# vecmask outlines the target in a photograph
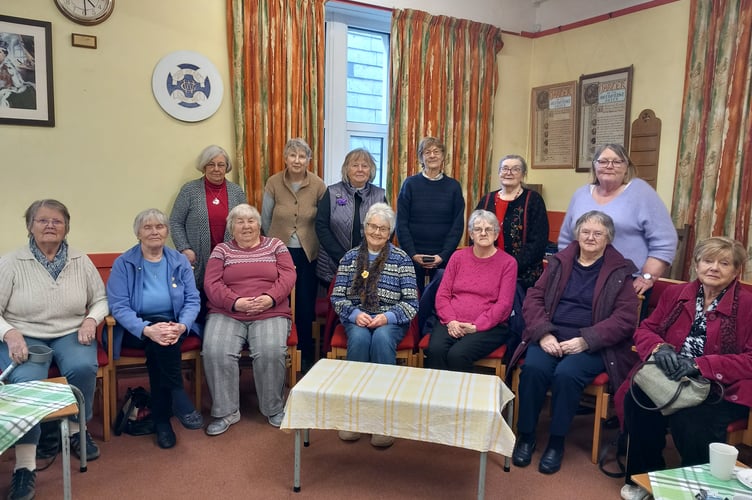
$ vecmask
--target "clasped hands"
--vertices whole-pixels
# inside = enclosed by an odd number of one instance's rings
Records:
[[[455,320],[453,320],[446,324],[449,335],[454,338],[460,338],[468,334],[472,334],[477,332],[477,328],[474,324],[467,322],[462,322]]]
[[[234,309],[239,312],[243,312],[250,316],[258,314],[272,307],[273,303],[271,296],[264,294],[254,297],[242,297],[237,300],[234,305]]]
[[[588,350],[589,346],[583,337],[578,337],[560,342],[551,334],[545,334],[539,342],[541,349],[548,354],[555,357],[563,357],[564,355],[575,354]]]
[[[145,327],[143,331],[143,335],[149,338],[156,343],[163,346],[171,345],[176,343],[182,334],[186,331],[187,327],[183,323],[167,322],[157,322]]]
[[[373,329],[382,326],[386,325],[388,321],[386,315],[382,313],[372,316],[364,312],[360,312],[355,319],[355,324],[360,327],[365,328]]]
[[[678,355],[670,344],[662,344],[655,353],[654,357],[656,364],[669,379],[676,381],[685,376],[693,376],[700,375],[700,371],[696,366],[694,359]]]

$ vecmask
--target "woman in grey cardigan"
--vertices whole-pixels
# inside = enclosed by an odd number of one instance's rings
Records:
[[[218,243],[229,241],[231,237],[225,228],[227,215],[232,208],[247,201],[245,194],[240,186],[225,179],[225,175],[232,171],[232,164],[226,151],[218,146],[212,145],[205,148],[200,155],[196,167],[204,176],[183,185],[174,203],[170,216],[170,231],[175,248],[186,256],[193,267],[198,289],[202,291],[205,267],[212,250]]]

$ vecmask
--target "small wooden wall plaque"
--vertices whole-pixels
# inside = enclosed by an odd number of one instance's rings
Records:
[[[631,124],[630,156],[637,169],[637,173],[638,177],[646,181],[655,189],[656,185],[659,161],[661,126],[661,120],[655,116],[654,110],[646,109],[641,111],[638,118]]]

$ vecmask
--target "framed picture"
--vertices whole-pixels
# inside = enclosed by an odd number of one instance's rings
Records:
[[[595,150],[599,145],[611,143],[623,144],[628,150],[633,66],[589,75],[582,75],[579,80],[578,97],[579,109],[577,143],[578,147],[576,171],[582,172],[590,171]]]
[[[573,168],[575,153],[575,146],[577,81],[562,83],[533,88],[531,95],[531,131],[532,145],[531,168]]]
[[[43,126],[54,127],[51,23],[47,22],[0,15],[0,124]]]

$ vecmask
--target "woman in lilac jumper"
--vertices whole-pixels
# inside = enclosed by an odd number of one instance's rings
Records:
[[[514,258],[494,245],[499,233],[498,219],[493,213],[483,210],[474,210],[468,222],[468,227],[473,235],[473,246],[464,248],[454,253],[450,259],[436,295],[436,308],[439,321],[434,327],[429,343],[427,363],[428,368],[472,372],[474,362],[489,354],[504,343],[508,334],[506,323],[512,309],[517,277],[517,264]]]

